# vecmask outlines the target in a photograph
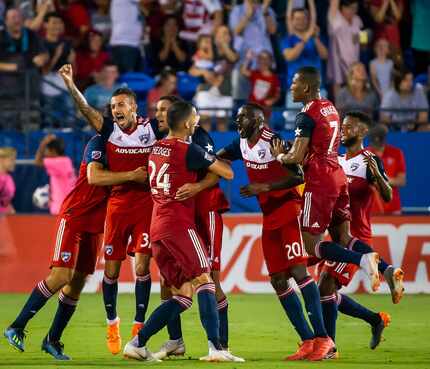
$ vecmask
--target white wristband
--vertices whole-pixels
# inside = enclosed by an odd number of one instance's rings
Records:
[[[282,160],[285,155],[284,153],[280,153],[282,154],[278,154],[276,158],[277,161],[281,163],[282,163]]]

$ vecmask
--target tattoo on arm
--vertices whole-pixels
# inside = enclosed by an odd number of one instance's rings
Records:
[[[99,131],[102,129],[103,123],[103,117],[101,113],[89,105],[87,101],[83,95],[75,85],[69,87],[69,91],[77,107],[93,128]]]

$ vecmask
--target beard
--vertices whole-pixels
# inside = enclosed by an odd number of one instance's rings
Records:
[[[343,141],[342,140],[342,145],[346,147],[350,147],[358,143],[358,137],[352,137],[347,139]]]

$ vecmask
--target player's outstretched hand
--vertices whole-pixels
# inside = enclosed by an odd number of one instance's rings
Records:
[[[143,166],[137,168],[133,171],[132,172],[132,181],[139,183],[146,183],[148,179],[148,175],[147,168]]]
[[[182,201],[183,201],[192,197],[198,194],[201,190],[200,185],[197,183],[187,183],[183,185],[177,190],[175,197],[175,200]]]
[[[240,193],[241,197],[247,198],[250,197],[255,196],[261,193],[270,191],[270,187],[268,184],[264,183],[252,183],[247,185],[240,188]]]
[[[59,69],[59,73],[63,79],[66,84],[72,83],[73,81],[73,69],[71,64],[65,64]]]
[[[288,152],[287,148],[285,146],[285,141],[282,140],[278,138],[274,138],[271,142],[271,146],[270,150],[272,155],[276,158],[279,154],[282,154]]]

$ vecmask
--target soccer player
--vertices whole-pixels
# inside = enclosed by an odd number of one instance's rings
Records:
[[[133,171],[111,173],[106,170],[105,144],[101,136],[97,135],[90,139],[85,149],[79,172],[79,176],[75,186],[63,202],[60,210],[56,235],[56,241],[51,264],[51,270],[48,276],[36,285],[20,313],[5,331],[4,334],[10,345],[22,352],[24,351],[24,330],[27,324],[54,294],[60,290],[58,308],[50,329],[42,344],[42,350],[59,360],[70,360],[68,356],[64,354],[64,347],[60,340],[63,331],[74,313],[87,276],[93,273],[96,265],[100,234],[103,233],[107,200],[109,191],[107,187],[100,187],[131,181],[143,181],[148,180],[146,170],[139,168]]]
[[[200,182],[183,184],[177,193],[177,200],[183,200],[195,196],[196,212],[196,221],[197,231],[204,241],[208,251],[211,270],[211,276],[215,284],[215,292],[220,323],[219,327],[220,341],[222,347],[228,350],[228,305],[227,298],[222,289],[220,282],[220,272],[223,224],[221,214],[229,209],[229,205],[223,193],[218,184],[218,176],[212,174],[214,178],[213,184],[209,188],[203,189],[202,185],[210,172],[203,170],[198,175]],[[159,359],[173,355],[185,355],[185,345],[183,340],[180,317],[175,320],[170,321],[167,326],[169,338],[162,346],[158,352],[153,354]],[[168,133],[167,116],[168,108],[175,102],[181,100],[175,96],[170,95],[161,97],[157,104],[156,115],[160,131]],[[191,140],[207,152],[213,155],[214,143],[209,134],[201,127],[197,126]],[[161,297],[164,301],[171,297],[170,290],[162,284],[161,289]]]
[[[153,255],[166,285],[170,287],[173,297],[161,304],[151,315],[137,336],[124,347],[124,356],[138,360],[152,361],[156,360],[146,347],[148,340],[169,322],[191,306],[194,287],[198,297],[200,317],[207,334],[209,346],[209,355],[200,359],[207,361],[243,361],[222,349],[219,339],[219,324],[215,294],[215,287],[210,275],[208,256],[203,243],[196,230],[195,221],[195,198],[180,201],[176,199],[178,189],[185,184],[197,182],[197,171],[206,169],[228,180],[234,176],[229,165],[209,154],[195,144],[186,141],[193,134],[199,118],[194,107],[189,103],[180,101],[173,104],[168,111],[167,121],[170,129],[168,136],[155,144],[149,159],[149,170],[151,190],[154,201],[154,207],[150,230]]]
[[[126,257],[128,251],[135,254],[136,290],[136,313],[132,330],[133,336],[138,331],[144,322],[150,296],[151,282],[149,270],[149,260],[151,256],[149,229],[152,210],[152,202],[148,183],[126,183],[113,186],[108,201],[104,239],[105,272],[103,282],[103,295],[107,319],[107,347],[112,354],[117,354],[121,351],[120,321],[116,310],[118,287],[118,279],[122,262]],[[66,64],[59,71],[71,95],[80,111],[95,130],[100,133],[107,146],[107,163],[112,172],[133,170],[142,166],[147,167],[149,153],[159,134],[156,124],[152,125],[149,120],[137,116],[137,101],[135,93],[127,88],[119,88],[113,94],[110,101],[110,116],[105,117],[98,111],[89,105],[74,83],[72,65]]]
[[[347,150],[346,155],[340,156],[339,161],[347,176],[351,210],[351,235],[348,247],[352,247],[357,238],[369,244],[372,243],[370,216],[375,190],[379,193],[383,200],[387,202],[392,199],[392,190],[380,159],[364,149],[363,142],[372,124],[371,118],[366,114],[359,112],[348,112],[343,121],[341,132],[341,141]],[[354,301],[348,296],[336,293],[337,287],[347,286],[350,282],[358,269],[357,265],[341,263],[326,262],[322,269],[320,284],[320,290],[326,329],[334,341],[337,315],[336,307],[338,304],[338,310],[348,315],[359,317],[368,322],[372,328],[372,336],[369,348],[374,349],[379,345],[384,328],[389,324],[390,318],[388,314],[383,312],[377,313],[372,312]],[[378,268],[389,285],[394,305],[399,303],[404,291],[403,284],[403,271],[399,268],[395,268],[381,259]],[[333,240],[340,243],[339,236],[335,230],[329,229]]]
[[[320,98],[319,90],[320,86],[320,73],[315,67],[303,67],[294,75],[291,89],[293,100],[304,104],[304,108],[296,117],[295,139],[291,148],[287,153],[280,139],[273,142],[275,156],[283,165],[294,164],[303,164],[305,179],[304,200],[302,205],[301,224],[302,233],[307,253],[322,259],[338,262],[352,263],[364,269],[371,281],[372,290],[376,291],[380,287],[378,268],[379,256],[364,242],[356,240],[351,251],[332,241],[323,241],[323,234],[331,224],[340,235],[339,239],[345,239],[349,237],[349,222],[350,218],[349,201],[346,176],[338,162],[338,150],[340,142],[340,120],[337,110],[330,101]]]
[[[272,285],[289,319],[301,338],[302,343],[296,353],[287,357],[286,360],[322,360],[333,345],[325,330],[323,320],[317,285],[306,269],[307,255],[302,240],[299,221],[301,198],[296,186],[303,183],[303,174],[298,164],[293,164],[283,167],[271,153],[271,142],[276,136],[273,131],[266,127],[263,108],[255,104],[249,103],[240,108],[236,117],[236,121],[240,138],[216,153],[219,157],[230,160],[243,160],[251,183],[241,188],[241,195],[245,197],[257,196],[263,215],[262,245],[264,257],[271,280]],[[313,331],[309,326],[304,316],[300,300],[288,281],[290,277],[294,278],[302,293]]]

